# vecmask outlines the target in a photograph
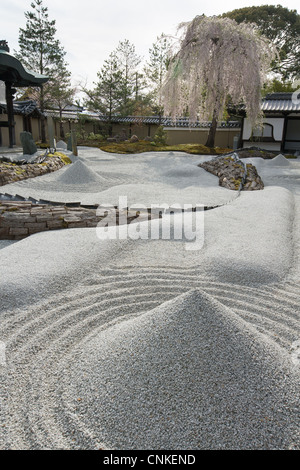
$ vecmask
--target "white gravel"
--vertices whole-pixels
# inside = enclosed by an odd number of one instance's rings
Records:
[[[136,318],[120,321],[89,339],[75,356],[76,368],[64,383],[65,391],[64,399],[75,405],[77,397],[83,397],[79,407],[79,415],[88,429],[98,430],[98,437],[111,449],[181,449],[183,444],[188,449],[249,449],[290,448],[299,443],[299,429],[295,420],[295,412],[298,408],[297,377],[283,353],[228,309],[208,295],[195,289]]]
[[[300,161],[292,161],[288,167],[272,166],[268,160],[261,165],[261,173],[266,186],[264,191],[235,193],[218,186],[216,178],[202,172],[196,165],[202,158],[178,154],[121,156],[79,148],[79,159],[84,165],[85,175],[98,175],[106,181],[107,188],[92,195],[105,193],[115,201],[120,193],[131,201],[148,201],[158,194],[180,203],[199,202],[199,193],[210,202],[226,203],[222,207],[204,212],[204,244],[200,250],[186,250],[194,243],[175,238],[154,240],[148,239],[98,240],[95,229],[73,229],[40,233],[0,249],[1,279],[0,343],[5,346],[5,357],[0,366],[1,384],[0,449],[299,449],[299,388],[300,220]],[[17,187],[16,193],[35,197],[33,190],[42,198],[74,195],[82,201],[90,196],[88,183],[80,184],[73,193],[59,187],[58,177],[67,176],[66,168],[53,174],[4,188],[6,193]],[[171,234],[182,224],[182,213],[170,218]],[[198,227],[197,236],[202,237],[202,227]],[[166,218],[151,224],[163,224]],[[151,228],[146,221],[141,227]]]
[[[268,167],[279,166],[290,166],[290,161],[281,154],[279,154],[274,158],[267,162]]]
[[[171,156],[167,152],[157,153],[147,153],[135,155],[112,155],[102,152],[98,149],[80,148],[78,157],[74,157],[68,152],[64,152],[74,160],[73,165],[64,167],[56,172],[32,179],[29,179],[3,186],[1,191],[13,195],[17,194],[22,196],[59,202],[80,202],[84,204],[103,204],[118,205],[120,196],[127,196],[129,205],[136,204],[146,205],[157,204],[201,204],[211,206],[227,203],[237,197],[232,192],[219,186],[217,177],[196,166],[200,161],[209,158],[182,154]]]
[[[71,165],[66,167],[65,171],[57,177],[57,181],[64,184],[71,184],[75,185],[82,184],[87,184],[95,182],[99,182],[101,179],[97,174],[84,164],[81,160],[77,160]]]

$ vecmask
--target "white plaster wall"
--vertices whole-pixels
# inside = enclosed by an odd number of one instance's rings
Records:
[[[283,137],[284,119],[283,117],[277,117],[279,118],[273,117],[275,118],[266,118],[264,119],[264,123],[272,124],[273,128],[273,135],[275,140],[277,141],[281,141]],[[250,139],[252,134],[252,127],[250,122],[248,118],[245,118],[244,123],[243,135],[242,139],[246,141]],[[264,148],[266,143],[264,141]]]

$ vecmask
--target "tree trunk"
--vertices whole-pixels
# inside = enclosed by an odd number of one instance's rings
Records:
[[[62,110],[60,107],[59,111],[60,119],[59,123],[60,129],[60,137],[63,141],[65,139],[65,135],[63,123],[62,114]]]
[[[210,148],[213,148],[215,145],[215,138],[217,127],[217,118],[215,117],[213,117],[211,126],[209,132],[207,140],[205,145]]]
[[[109,138],[110,137],[112,137],[113,126],[112,125],[112,105],[110,104],[108,119],[107,127],[108,131]]]
[[[61,119],[60,124],[60,137],[63,141],[65,138],[65,134],[64,129],[63,122]]]

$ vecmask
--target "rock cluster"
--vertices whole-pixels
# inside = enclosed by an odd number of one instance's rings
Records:
[[[263,182],[257,172],[256,167],[251,164],[244,165],[241,161],[237,160],[230,156],[226,156],[224,157],[218,157],[206,162],[201,163],[197,166],[204,168],[207,171],[219,177],[219,185],[228,189],[235,190],[259,190],[264,188]]]
[[[132,135],[129,140],[126,134],[125,130],[119,134],[116,134],[115,136],[107,138],[107,142],[119,143],[122,142],[129,142],[134,143],[139,141],[138,137],[136,135]]]
[[[138,137],[136,135],[132,135],[130,139],[130,142],[133,143],[134,143],[139,141]]]
[[[127,141],[128,139],[126,131],[126,129],[122,129],[122,131],[118,134],[114,135],[113,137],[109,137],[107,138],[107,142],[118,142],[116,143]]]
[[[148,213],[142,214],[138,211],[130,210],[113,210],[106,207],[97,214],[97,209],[93,209],[81,207],[56,206],[45,204],[36,204],[29,201],[0,201],[0,239],[13,240],[19,240],[38,232],[71,228],[96,227],[101,220],[106,218],[106,222],[111,225],[115,225],[132,222],[137,216],[139,221],[148,219]]]
[[[48,155],[46,159],[41,163],[28,163],[20,165],[16,163],[4,162],[0,162],[0,186],[12,183],[17,181],[34,177],[58,170],[66,164],[71,162],[68,157],[57,154],[52,155]]]

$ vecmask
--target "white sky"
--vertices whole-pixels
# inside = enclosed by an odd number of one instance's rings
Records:
[[[204,14],[208,16],[216,15],[247,6],[272,5],[277,5],[281,1],[235,0],[227,2],[219,0],[209,2],[201,0],[150,0],[146,2],[139,0],[44,0],[43,5],[48,8],[49,20],[55,19],[57,31],[56,35],[67,53],[66,58],[72,73],[73,83],[86,82],[90,87],[97,78],[97,72],[102,66],[103,62],[117,46],[120,40],[128,39],[135,46],[137,54],[147,59],[149,49],[161,33],[174,34],[177,26],[180,22],[192,20],[196,15]],[[7,39],[12,55],[18,48],[19,27],[25,27],[26,21],[24,11],[31,11],[31,0],[0,0],[0,39]],[[300,14],[300,7],[299,0],[282,0],[279,4],[291,10],[295,8]]]

